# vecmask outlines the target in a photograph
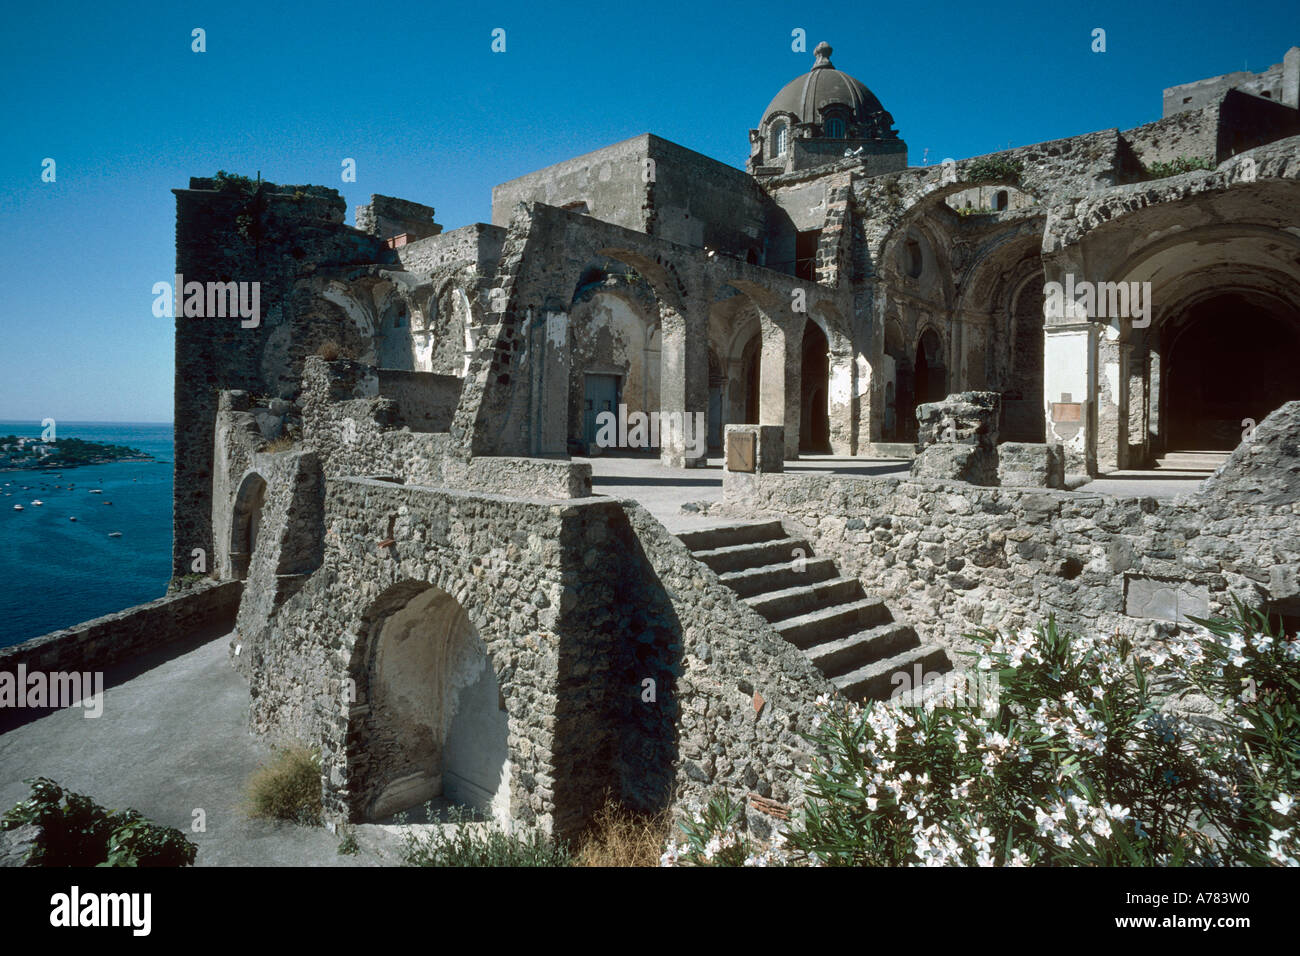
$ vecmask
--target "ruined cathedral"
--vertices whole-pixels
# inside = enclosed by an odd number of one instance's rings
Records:
[[[1188,452],[1232,451],[1258,423],[1255,466],[1295,443],[1270,415],[1300,395],[1300,46],[1264,73],[1234,73],[1164,90],[1163,117],[1130,130],[1107,129],[977,157],[909,166],[905,127],[823,42],[810,68],[755,108],[744,172],[648,133],[517,178],[492,190],[492,220],[444,232],[429,205],[375,194],[350,224],[334,189],[198,177],[177,191],[177,272],[198,282],[258,282],[260,320],[176,317],[175,571],[184,575],[202,552],[215,579],[244,582],[230,660],[249,678],[251,729],[320,745],[326,806],[334,821],[381,819],[436,795],[565,832],[579,826],[609,789],[632,806],[658,807],[723,786],[751,794],[756,812],[797,802],[805,723],[819,694],[888,695],[891,672],[951,667],[965,626],[1022,623],[1038,612],[1154,633],[1180,625],[1144,596],[1166,581],[1188,606],[1213,607],[1255,587],[1276,601],[1294,600],[1295,536],[1262,548],[1225,527],[1211,563],[1125,539],[1205,524],[1200,513],[1110,504],[1106,522],[1047,474],[1027,493],[951,473],[946,498],[925,483],[851,484],[782,473],[800,455],[909,459],[930,440],[924,411],[962,394],[986,395],[981,432],[1080,481]],[[592,494],[589,454],[654,447],[663,466],[687,469],[724,455],[730,524],[674,537],[638,504]],[[690,425],[601,435],[601,421],[649,415]],[[1066,540],[1081,515],[1115,540]],[[945,509],[972,518],[969,541],[962,520],[924,524]],[[813,555],[792,579],[783,565],[794,550]],[[1061,528],[1038,540],[1018,532],[1037,523]],[[1239,495],[1232,507],[1277,508]]]

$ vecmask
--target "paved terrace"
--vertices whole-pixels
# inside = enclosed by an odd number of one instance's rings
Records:
[[[722,497],[723,458],[709,457],[706,468],[676,469],[663,467],[655,454],[573,458],[591,464],[594,494],[636,499],[672,532],[718,523],[717,519],[682,510],[682,504],[719,502]],[[1209,473],[1183,473],[1163,471],[1127,471],[1116,472],[1078,487],[1077,491],[1115,496],[1137,496],[1165,498],[1194,493]],[[910,473],[911,460],[809,455],[784,464],[788,473],[831,473],[852,477],[907,477]]]

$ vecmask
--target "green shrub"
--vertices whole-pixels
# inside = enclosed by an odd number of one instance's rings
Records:
[[[475,821],[472,816],[459,808],[452,808],[449,815],[453,828],[438,828],[424,838],[408,831],[402,856],[405,865],[435,867],[568,867],[575,864],[567,845],[552,840],[539,830],[533,829],[522,833],[508,834],[494,821]]]
[[[1023,169],[1022,161],[995,156],[978,158],[969,162],[966,166],[963,180],[975,184],[980,183],[1003,182],[1013,183],[1018,182]]]
[[[1148,178],[1153,179],[1163,178],[1183,174],[1195,170],[1211,170],[1216,167],[1207,160],[1200,157],[1192,157],[1182,156],[1170,162],[1157,162],[1142,166]]]
[[[218,190],[238,192],[249,194],[253,193],[257,188],[257,183],[254,179],[242,175],[229,173],[220,169],[212,179]]]
[[[177,829],[152,823],[133,810],[110,812],[99,806],[86,796],[66,791],[47,777],[25,781],[31,785],[31,796],[13,807],[0,818],[0,830],[10,830],[32,822],[42,828],[42,837],[27,861],[28,865],[55,867],[78,866],[192,866],[198,848]]]
[[[342,828],[340,841],[337,847],[337,851],[338,855],[354,855],[359,851],[359,847],[354,830],[350,827]]]
[[[988,630],[969,636],[976,641],[975,668],[997,676],[997,695],[979,710],[932,698],[923,709],[877,704],[865,708],[823,699],[811,740],[818,750],[805,786],[806,807],[776,844],[759,853],[733,833],[737,817],[716,806],[688,825],[687,863],[782,862],[836,865],[1300,865],[1300,841],[1292,796],[1300,782],[1300,643],[1264,614],[1237,603],[1229,617],[1202,622],[1197,634],[1164,642],[1140,655],[1126,639],[1071,636],[1049,622],[1012,638]],[[1193,719],[1171,712],[1170,703],[1195,690],[1219,706],[1219,717]]]
[[[322,819],[320,754],[318,750],[299,745],[277,748],[270,762],[260,767],[250,778],[247,787],[252,816],[290,821],[309,826],[319,825]]]

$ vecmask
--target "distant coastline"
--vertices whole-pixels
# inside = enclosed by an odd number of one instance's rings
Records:
[[[74,438],[46,441],[12,435],[0,436],[0,473],[35,472],[57,472],[65,469],[122,462],[154,462],[160,460],[139,449],[121,445],[101,443]]]

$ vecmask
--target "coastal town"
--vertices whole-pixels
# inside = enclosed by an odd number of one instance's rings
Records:
[[[0,471],[53,470],[122,461],[152,461],[153,457],[140,450],[121,445],[97,443],[74,438],[69,438],[47,441],[37,438],[8,435],[0,437]]]

